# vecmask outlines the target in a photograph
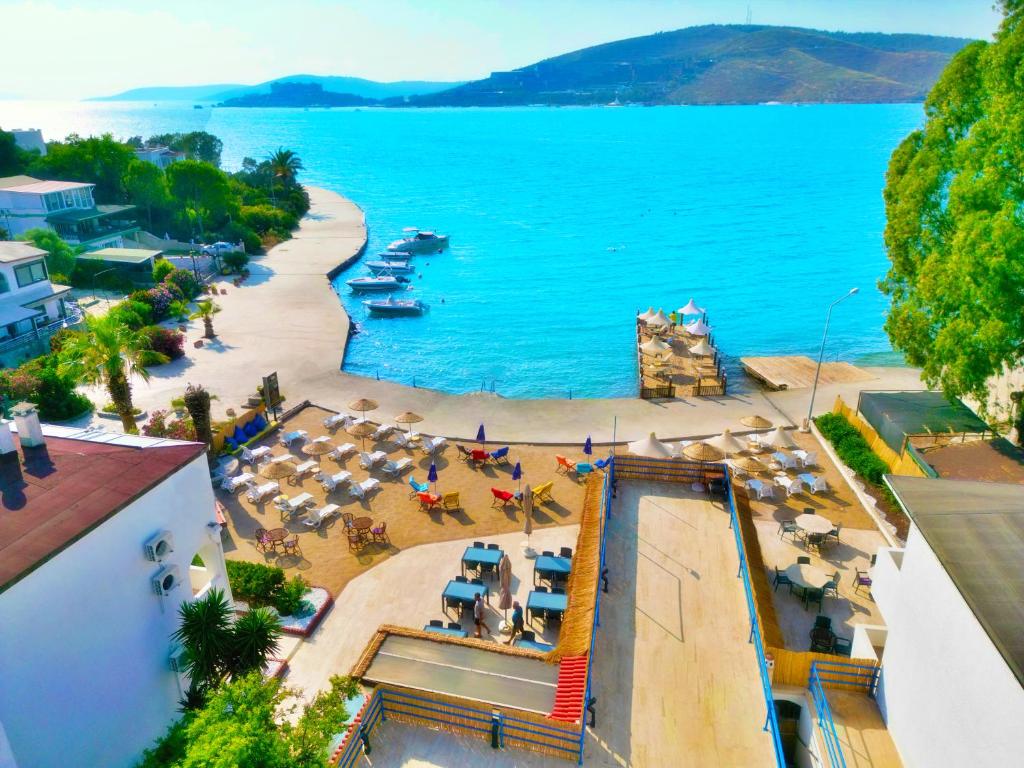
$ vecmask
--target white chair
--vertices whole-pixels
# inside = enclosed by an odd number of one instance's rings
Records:
[[[355,453],[357,449],[353,443],[346,443],[339,446],[327,454],[328,457],[336,461],[341,461],[347,456]]]
[[[386,438],[393,432],[397,429],[392,425],[380,425],[371,436],[371,440],[378,441]]]
[[[267,446],[259,446],[254,448],[243,447],[240,457],[242,462],[246,462],[252,465],[255,465],[269,457],[271,453],[271,449]]]
[[[359,483],[350,485],[349,493],[352,497],[361,499],[365,498],[366,494],[376,491],[380,488],[380,481],[375,478],[369,478]]]
[[[281,455],[273,456],[269,459],[270,463],[275,464],[284,463],[288,462],[295,463],[299,460],[292,453],[287,453]]]
[[[303,430],[293,430],[282,435],[280,439],[281,445],[287,447],[293,442],[300,441],[305,442],[308,435],[307,431]]]
[[[364,452],[360,452],[360,464],[365,469],[371,469],[377,465],[387,461],[387,454],[383,451],[378,450],[371,453]]]
[[[337,427],[347,428],[353,418],[347,414],[339,413],[331,415],[324,419],[322,423],[325,428],[331,429]]]
[[[826,480],[824,476],[818,476],[808,473],[798,475],[798,478],[807,485],[810,493],[828,492],[829,488]]]
[[[303,477],[308,474],[313,473],[319,470],[319,465],[317,461],[311,459],[303,462],[297,465],[294,477],[301,479]]]
[[[261,485],[250,487],[246,494],[247,500],[254,504],[260,502],[269,495],[277,495],[280,491],[280,485],[275,481],[271,481]]]
[[[776,478],[776,483],[781,487],[786,490],[788,497],[799,493],[803,490],[803,482],[798,478],[790,478],[786,476],[780,476]]]
[[[351,480],[351,472],[345,471],[340,471],[332,475],[321,472],[316,475],[316,478],[327,492],[335,490],[338,486],[343,485]]]
[[[321,508],[311,512],[303,522],[311,528],[319,528],[325,520],[336,514],[340,508],[338,504],[327,504]]]
[[[816,451],[808,451],[798,450],[793,452],[794,456],[798,459],[802,467],[806,468],[817,465]]]
[[[382,472],[390,477],[395,478],[399,477],[403,471],[411,467],[413,462],[411,458],[407,457],[403,457],[397,461],[388,461],[380,468]]]
[[[421,447],[424,453],[428,454],[428,455],[437,453],[443,450],[447,443],[446,437],[439,436],[424,440]]]
[[[418,435],[413,434],[411,436],[405,432],[398,431],[393,434],[392,441],[398,448],[412,448],[418,440]]]
[[[757,499],[770,498],[774,498],[774,487],[757,479],[752,479],[747,482],[748,491],[753,491],[755,494]]]
[[[255,480],[255,475],[249,472],[245,472],[233,477],[226,477],[222,482],[222,488],[227,491],[234,492],[240,488],[251,483]]]

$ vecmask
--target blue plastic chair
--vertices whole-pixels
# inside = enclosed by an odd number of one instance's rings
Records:
[[[510,463],[508,457],[510,449],[509,446],[505,446],[490,453],[490,458],[497,463],[502,463],[506,464]]]
[[[413,476],[410,476],[408,482],[411,489],[410,498],[414,497],[419,493],[425,493],[429,492],[429,483],[418,483]]]
[[[604,470],[612,461],[611,457],[596,460],[593,464],[593,467],[598,470]]]

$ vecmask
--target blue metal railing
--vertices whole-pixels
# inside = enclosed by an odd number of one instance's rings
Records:
[[[730,470],[725,466],[725,483],[730,516],[730,526],[733,531],[739,562],[738,577],[742,577],[750,624],[749,641],[754,645],[767,712],[764,728],[771,734],[777,768],[786,768],[786,761],[782,745],[778,722],[760,627],[754,599],[751,581],[737,515]]]
[[[824,741],[831,768],[846,768],[846,763],[841,744],[837,734],[833,717],[818,672],[818,662],[812,662],[808,685],[811,692],[817,713],[817,722]]]
[[[337,768],[351,768],[363,753],[363,745],[359,734],[363,731],[368,737],[383,718],[383,704],[380,691],[375,691],[365,708],[359,725],[349,736],[340,755],[337,760]]]
[[[829,758],[831,768],[846,768],[846,761],[836,729],[834,719],[825,692],[825,683],[828,687],[852,689],[864,692],[873,699],[878,684],[880,667],[846,662],[814,661],[811,665],[808,683],[817,712],[817,720]]]

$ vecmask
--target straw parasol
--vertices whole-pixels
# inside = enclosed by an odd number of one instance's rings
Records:
[[[279,462],[271,462],[266,464],[260,469],[259,474],[263,477],[272,480],[279,480],[295,474],[296,470],[296,466],[289,461],[283,461]]]
[[[705,323],[703,319],[699,319],[685,326],[685,330],[690,334],[696,336],[707,336],[713,329]]]
[[[743,456],[733,460],[733,466],[746,472],[751,473],[759,473],[767,470],[767,466],[756,458],[749,456]]]
[[[672,451],[670,446],[657,440],[655,433],[652,431],[648,437],[640,440],[628,443],[627,448],[630,453],[641,456],[653,458],[672,458]]]
[[[724,456],[722,451],[706,442],[701,441],[692,443],[684,448],[681,452],[688,458],[702,462],[711,462],[720,461]]]
[[[397,424],[409,424],[409,432],[411,435],[411,424],[421,422],[425,418],[416,413],[407,411],[400,414],[394,419]]]
[[[778,426],[761,441],[775,448],[796,448],[797,444],[793,439],[790,433],[782,427]]]
[[[696,316],[703,315],[705,311],[703,308],[698,307],[695,303],[693,298],[690,298],[688,303],[685,306],[678,309],[677,313],[682,316]]]
[[[536,557],[536,553],[530,546],[529,538],[532,533],[533,527],[532,523],[533,501],[533,489],[528,483],[523,493],[522,506],[524,514],[524,525],[523,532],[528,537],[523,547],[523,553],[525,557],[530,558]]]
[[[672,346],[658,339],[652,339],[642,344],[640,348],[644,354],[657,357],[668,357],[672,352]]]
[[[360,412],[365,419],[365,412],[377,409],[380,405],[372,399],[362,398],[349,403],[349,409]]]
[[[358,437],[361,439],[363,447],[365,448],[365,438],[370,435],[376,432],[376,428],[372,425],[364,421],[363,423],[357,424],[349,428],[348,432],[354,436]]]
[[[715,354],[715,348],[708,343],[706,338],[702,338],[696,345],[688,348],[690,353],[695,356],[711,356]]]
[[[647,320],[647,326],[666,326],[670,325],[670,321],[661,308],[660,307],[656,314]]]
[[[746,450],[746,445],[739,439],[733,435],[729,429],[725,429],[723,433],[706,441],[707,444],[723,452],[727,455],[731,453],[737,453]]]
[[[740,423],[753,429],[769,429],[773,427],[773,422],[759,415],[752,415],[741,418]]]
[[[655,315],[653,307],[649,307],[647,311],[642,313],[638,314],[637,318],[642,321],[646,322]]]
[[[505,617],[507,620],[507,611],[512,605],[513,600],[511,590],[511,586],[512,566],[511,561],[507,554],[503,554],[498,566],[498,570],[500,589],[498,608],[506,612]]]

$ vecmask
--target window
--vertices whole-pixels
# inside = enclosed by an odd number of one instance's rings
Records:
[[[47,279],[47,275],[44,262],[41,260],[15,267],[15,273],[19,287],[25,287]]]
[[[5,293],[10,291],[10,287],[6,277],[4,274],[0,273],[0,294]]]
[[[65,207],[70,208],[75,208],[75,197],[74,192],[69,190],[64,192],[64,199]]]
[[[45,196],[46,211],[55,211],[60,210],[64,207],[63,205],[62,196],[58,193],[50,193]]]

